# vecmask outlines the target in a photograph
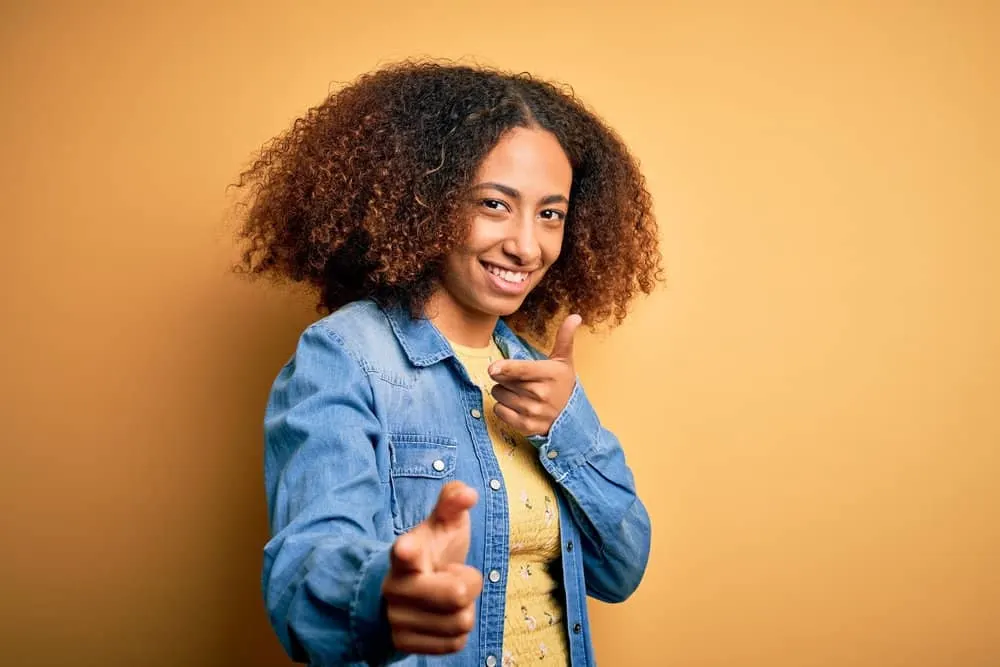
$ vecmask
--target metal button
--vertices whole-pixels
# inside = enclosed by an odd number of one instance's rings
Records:
[[[571,541],[570,540],[567,544],[567,551],[572,552],[574,548],[574,543]]]
[[[497,663],[497,658],[493,655],[489,655],[486,659],[486,663],[487,667],[496,667]]]
[[[431,464],[435,471],[442,472],[445,468],[445,464],[443,460],[438,459]]]
[[[499,491],[502,487],[501,482],[497,479],[491,479],[489,483],[490,488],[495,491]]]
[[[558,452],[555,450],[549,450],[546,455],[548,459],[552,460],[558,457]]]
[[[582,631],[582,627],[580,623],[576,623],[573,627],[573,630],[574,634],[578,634]]]
[[[482,412],[478,409],[473,408],[470,412],[471,416],[476,419],[481,419],[482,415]]]
[[[495,583],[499,582],[501,578],[501,575],[499,571],[494,569],[490,571],[488,577],[490,582]]]

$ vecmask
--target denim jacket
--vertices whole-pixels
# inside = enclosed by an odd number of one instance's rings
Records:
[[[270,620],[287,653],[295,660],[315,665],[396,664],[401,667],[497,665],[501,664],[508,560],[508,499],[483,416],[482,395],[431,321],[411,318],[404,309],[383,309],[368,300],[348,305],[306,328],[295,351],[274,382],[265,414],[265,481],[272,537],[265,547],[262,585]],[[602,427],[579,382],[547,437],[532,438],[541,462],[558,491],[562,552],[561,561],[568,643],[572,666],[594,666],[585,596],[609,602],[624,601],[637,587],[647,566],[651,525],[616,437]],[[480,499],[471,511],[471,545],[466,562],[484,574],[484,589],[477,602],[477,622],[463,651],[445,656],[403,655],[393,649],[380,588],[389,568],[389,550],[395,538],[424,520],[436,502],[441,487],[449,480],[460,480],[477,490]],[[539,359],[545,357],[499,322],[493,337],[508,359]]]

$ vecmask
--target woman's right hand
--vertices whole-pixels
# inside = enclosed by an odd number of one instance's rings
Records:
[[[391,551],[391,566],[382,588],[395,649],[404,653],[421,654],[445,654],[457,652],[463,649],[476,620],[476,601],[482,589],[482,577],[479,571],[465,564],[470,542],[470,524],[469,509],[478,501],[475,490],[460,482],[450,482],[442,489],[435,507],[428,518],[395,541]]]

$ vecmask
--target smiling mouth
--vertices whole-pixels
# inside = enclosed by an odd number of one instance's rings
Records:
[[[513,284],[520,284],[527,280],[531,272],[515,271],[511,271],[487,262],[482,262],[487,271],[504,281]]]

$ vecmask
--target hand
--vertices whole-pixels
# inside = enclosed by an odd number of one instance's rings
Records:
[[[575,332],[583,320],[579,315],[569,315],[557,333],[553,349],[548,359],[536,361],[506,360],[496,362],[490,366],[490,375],[497,383],[491,392],[497,402],[495,412],[498,417],[524,435],[548,435],[553,423],[568,403],[576,382],[576,375],[573,363],[573,343]]]
[[[450,482],[442,489],[435,507],[427,519],[396,540],[391,551],[391,566],[382,586],[394,647],[400,651],[413,654],[447,654],[462,650],[475,623],[475,603],[482,588],[482,576],[476,569],[465,564],[470,541],[470,524],[469,509],[478,501],[475,490],[460,482]]]

